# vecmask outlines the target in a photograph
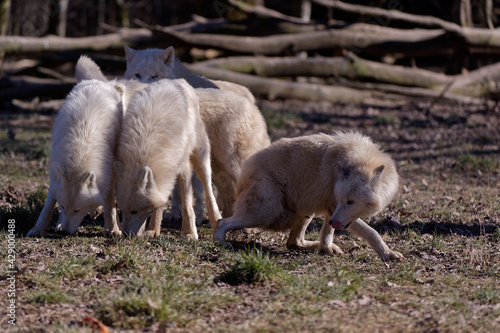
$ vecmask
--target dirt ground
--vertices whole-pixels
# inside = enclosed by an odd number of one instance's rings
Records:
[[[140,324],[106,322],[114,313],[94,298],[81,300],[71,291],[67,292],[78,300],[39,304],[27,295],[36,286],[42,284],[27,276],[47,269],[47,256],[54,257],[59,248],[72,248],[73,240],[50,229],[47,243],[55,248],[40,248],[42,240],[24,240],[18,264],[22,271],[20,280],[21,300],[26,301],[22,331],[43,331],[56,327],[74,328],[81,319],[77,314],[87,311],[117,330],[146,331],[230,331],[236,328],[242,331],[264,331],[277,332],[281,330],[359,332],[369,327],[382,332],[442,332],[471,331],[490,332],[500,329],[499,241],[500,211],[500,112],[490,106],[437,103],[431,106],[431,101],[398,102],[388,101],[386,106],[379,106],[260,100],[258,104],[267,121],[272,139],[339,130],[355,130],[372,137],[396,160],[401,179],[400,191],[388,209],[369,221],[374,228],[383,234],[389,245],[403,252],[407,261],[393,273],[386,271],[382,263],[371,256],[350,260],[371,251],[342,233],[336,239],[349,255],[339,263],[335,272],[325,268],[323,255],[290,252],[283,246],[285,236],[280,234],[257,236],[235,235],[236,247],[254,244],[264,247],[285,267],[290,267],[288,274],[309,279],[326,274],[342,281],[348,290],[353,284],[359,289],[348,296],[318,302],[326,307],[311,310],[316,299],[308,294],[285,293],[274,285],[255,286],[245,285],[231,286],[223,283],[207,286],[216,293],[237,297],[237,301],[213,305],[209,311],[192,314],[194,319],[179,321],[172,327],[169,320],[157,318]],[[10,114],[0,113],[0,153],[3,159],[0,180],[0,206],[6,207],[24,203],[28,193],[48,184],[47,168],[48,162],[47,144],[50,140],[50,130],[55,114],[47,110],[43,114],[19,110]],[[62,277],[62,285],[101,286],[105,289],[122,288],[131,273],[121,267],[113,274],[98,273],[85,283],[79,276]],[[204,232],[202,244],[213,252],[192,257],[191,265],[199,265],[218,273],[227,265],[222,250],[211,246],[209,232]],[[478,296],[465,305],[465,313],[454,301],[469,294],[473,281],[489,292],[485,299]],[[89,246],[100,249],[117,244],[103,238],[94,228],[88,227],[80,231],[86,242],[97,237],[96,243]],[[304,307],[311,306],[306,310],[284,308],[288,298],[304,298]],[[454,299],[434,297],[447,288],[458,288],[450,294]],[[168,237],[178,236],[178,229],[166,227],[161,231]],[[107,250],[95,250],[98,262],[105,255]],[[154,302],[148,303],[153,312],[159,311]],[[312,235],[317,231],[317,223],[310,227]],[[359,286],[355,284],[360,275],[365,276]],[[463,283],[466,289],[460,290],[459,283]],[[104,306],[106,315],[99,312]]]

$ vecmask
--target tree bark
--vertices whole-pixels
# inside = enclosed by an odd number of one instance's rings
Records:
[[[345,28],[307,32],[294,34],[274,35],[263,37],[248,37],[214,34],[194,34],[172,30],[165,28],[157,30],[159,34],[168,38],[170,42],[204,48],[213,48],[242,53],[269,55],[293,54],[303,51],[311,51],[338,47],[357,50],[384,44],[383,54],[397,51],[404,52],[410,48],[418,47],[418,43],[428,42],[444,36],[444,30],[413,29],[407,30],[390,28],[364,24],[355,24]]]
[[[373,97],[370,92],[364,91],[338,86],[330,86],[295,82],[283,80],[257,77],[252,75],[237,73],[226,70],[214,68],[197,64],[185,65],[191,71],[199,75],[205,76],[212,79],[234,82],[245,86],[250,89],[253,93],[266,96],[271,99],[282,98],[287,98],[316,101],[345,102],[354,102],[359,103]]]
[[[10,14],[11,0],[1,0],[0,5],[0,35],[3,36],[7,34],[8,27],[10,16]]]
[[[318,57],[303,59],[295,57],[232,57],[209,60],[202,63],[204,65],[249,74],[254,73],[259,76],[270,77],[295,77],[299,76],[322,77],[331,77],[340,76],[355,80],[369,80],[394,84],[403,86],[420,87],[431,89],[437,91],[454,79],[452,77],[426,70],[393,65],[389,65],[360,58],[351,53],[343,57],[336,57],[332,58]]]
[[[58,51],[75,50],[105,50],[111,48],[121,48],[125,45],[154,40],[151,31],[144,29],[121,29],[115,33],[99,36],[94,36],[78,38],[65,38],[57,36],[49,36],[41,38],[32,37],[10,36],[0,36],[0,52],[10,53],[17,52],[21,53],[28,52]]]

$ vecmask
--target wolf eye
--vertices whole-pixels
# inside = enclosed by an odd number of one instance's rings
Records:
[[[355,202],[352,200],[348,200],[347,203],[349,205],[353,205]]]
[[[137,211],[131,211],[132,216],[133,215],[137,214]]]
[[[150,78],[152,79],[158,79],[158,75],[155,75]]]
[[[141,78],[141,74],[140,73],[136,73],[135,75],[137,78]]]
[[[74,210],[74,213],[76,213],[80,212],[80,210]]]

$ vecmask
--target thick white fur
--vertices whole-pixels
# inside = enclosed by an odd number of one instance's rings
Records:
[[[86,55],[82,55],[77,62],[75,69],[75,76],[78,82],[86,80],[93,80],[93,79],[105,82],[108,82],[108,80],[104,75],[98,65]],[[112,84],[120,84],[126,87],[125,91],[122,97],[122,104],[125,113],[128,106],[130,100],[134,94],[142,89],[148,85],[137,80],[119,79],[114,79],[109,81]]]
[[[185,78],[190,85],[196,88],[212,88],[209,93],[218,96],[215,98],[206,94],[198,93],[201,89],[196,90],[200,98],[200,111],[207,127],[212,147],[219,146],[217,151],[226,150],[236,162],[219,164],[222,160],[212,153],[214,160],[212,166],[215,173],[214,178],[221,197],[224,217],[230,216],[234,199],[234,189],[232,184],[237,178],[241,164],[246,158],[259,150],[268,146],[270,142],[266,132],[267,140],[263,141],[261,133],[266,131],[265,124],[262,116],[255,105],[255,98],[247,88],[230,82],[209,80],[189,72],[175,56],[174,47],[169,47],[164,50],[158,49],[134,50],[125,46],[127,61],[127,69],[124,76],[128,79],[135,79],[145,82],[151,82],[164,78]],[[194,195],[196,199],[195,208],[198,226],[202,223],[203,209],[200,183],[197,177],[193,176]],[[179,191],[175,188],[173,194],[171,216],[178,218],[182,209]],[[233,135],[236,128],[246,128],[249,133],[245,136]],[[256,137],[254,144],[239,141],[240,137],[245,140],[251,139],[254,133]],[[221,136],[225,136],[225,142],[217,141]],[[230,150],[240,146],[245,147],[236,151]],[[225,126],[217,126],[223,122]],[[226,134],[226,126],[230,126]],[[215,132],[223,134],[215,136]],[[214,89],[221,89],[220,93]],[[209,114],[214,113],[213,117]]]
[[[126,87],[120,85],[110,84],[95,80],[81,82],[74,87],[60,110],[56,119],[53,131],[50,170],[50,186],[47,200],[34,228],[28,232],[27,236],[42,236],[49,225],[55,203],[58,202],[61,208],[61,226],[63,230],[72,234],[76,232],[83,218],[87,213],[96,209],[100,205],[104,204],[105,233],[109,235],[120,235],[114,202],[114,188],[113,163],[114,153],[122,116],[121,95]]]
[[[135,50],[125,45],[125,50],[127,61],[127,68],[124,77],[127,79],[136,79],[146,83],[153,82],[160,79],[169,79],[182,78],[186,80],[189,84],[195,88],[212,88],[232,91],[247,98],[253,103],[255,103],[255,98],[248,88],[231,82],[206,79],[190,72],[185,68],[179,60],[175,58],[175,51],[173,47],[169,47],[164,50],[160,49],[155,49]]]
[[[334,229],[327,223],[323,224],[319,242],[306,241],[304,237],[306,228],[314,214],[322,215],[331,217],[330,223],[338,228],[344,228],[367,241],[383,260],[402,259],[401,253],[389,249],[378,233],[359,218],[375,215],[387,205],[398,191],[398,175],[393,160],[368,138],[358,133],[337,133],[332,136],[320,134],[289,139],[282,139],[248,159],[245,163],[236,189],[236,199],[233,216],[219,221],[214,234],[215,239],[227,245],[225,235],[228,230],[256,227],[271,230],[292,230],[286,246],[314,249],[329,253],[343,253],[333,242]]]
[[[122,227],[125,232],[139,235],[143,234],[146,217],[153,214],[148,235],[155,236],[160,234],[161,216],[176,179],[180,186],[183,205],[182,218],[183,236],[190,239],[198,239],[193,208],[191,186],[192,167],[194,167],[204,185],[210,222],[213,227],[220,216],[211,185],[210,150],[208,138],[199,114],[198,101],[193,89],[185,80],[162,80],[149,85],[134,95],[124,118],[115,166],[117,173],[117,200],[122,212]]]

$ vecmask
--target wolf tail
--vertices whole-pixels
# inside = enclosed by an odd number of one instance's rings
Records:
[[[76,65],[75,70],[75,76],[78,82],[80,82],[84,80],[88,80],[95,79],[100,81],[107,82],[108,80],[103,74],[101,70],[97,64],[86,55],[82,55],[79,59]]]

